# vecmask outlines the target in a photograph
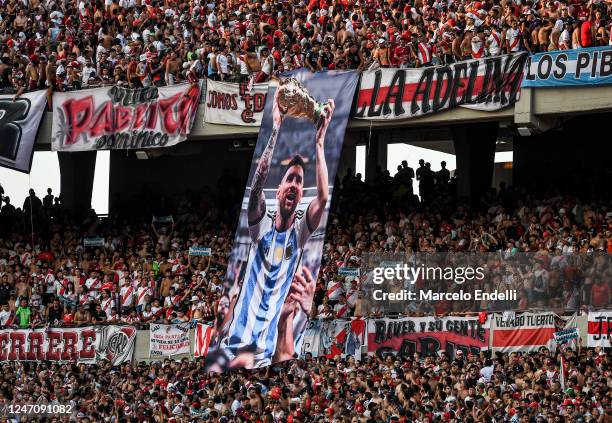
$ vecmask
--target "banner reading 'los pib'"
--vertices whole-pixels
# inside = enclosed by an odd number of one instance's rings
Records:
[[[167,147],[184,141],[191,130],[199,103],[201,90],[199,85],[184,84],[159,88],[149,87],[134,90],[118,86],[106,87],[74,92],[54,92],[53,101],[52,150],[59,151],[82,151],[112,149],[137,149]]]
[[[300,352],[313,299],[321,258],[329,206],[346,126],[358,75],[352,72],[330,72],[314,74],[301,70],[282,80],[278,88],[269,88],[261,127],[244,198],[233,250],[225,280],[229,285],[219,302],[206,364],[208,371],[221,371],[237,368],[257,368],[295,357]]]

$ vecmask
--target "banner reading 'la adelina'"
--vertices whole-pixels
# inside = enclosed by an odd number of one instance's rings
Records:
[[[105,87],[75,92],[55,92],[53,98],[52,150],[59,151],[82,151],[112,149],[137,149],[167,147],[184,141],[191,130],[200,99],[201,87],[184,84],[159,88],[149,87],[135,90],[117,86]]]
[[[444,66],[410,69],[380,69],[363,73],[353,107],[353,117],[371,120],[404,119],[437,112],[458,106],[485,111],[496,111],[514,103],[518,100],[525,64],[528,56],[526,52],[471,60]]]

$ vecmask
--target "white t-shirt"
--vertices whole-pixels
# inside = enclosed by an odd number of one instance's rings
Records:
[[[11,312],[8,310],[0,310],[0,326],[5,326],[8,321],[9,317],[11,316]]]
[[[219,67],[218,72],[220,73],[227,74],[229,73],[228,62],[227,58],[225,54],[219,54],[217,57],[218,69]]]
[[[518,28],[517,29],[509,28],[506,33],[506,38],[508,41],[510,49],[511,52],[515,52],[519,51],[520,48],[519,35],[520,32]]]

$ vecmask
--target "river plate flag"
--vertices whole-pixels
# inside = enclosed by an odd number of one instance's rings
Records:
[[[469,60],[444,66],[408,69],[387,68],[364,72],[361,76],[358,92],[355,97],[352,115],[356,118],[375,120],[404,119],[437,112],[460,106],[477,110],[490,111],[498,110],[513,104],[518,100],[527,56],[526,52]]]
[[[206,365],[209,371],[222,371],[239,368],[258,368],[295,357],[300,353],[321,260],[324,237],[335,177],[350,109],[358,78],[355,72],[326,72],[313,74],[302,70],[283,77],[277,86],[271,86],[268,91],[262,122],[245,193],[233,250],[225,279],[228,285],[219,303]]]

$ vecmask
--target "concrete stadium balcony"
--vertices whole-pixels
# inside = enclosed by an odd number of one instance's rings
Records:
[[[518,102],[511,106],[496,112],[478,111],[460,107],[416,118],[384,121],[372,121],[371,128],[375,130],[401,128],[420,128],[424,131],[441,126],[470,123],[498,121],[504,126],[515,125],[521,135],[544,132],[557,126],[567,117],[583,114],[600,113],[612,111],[612,86],[598,86],[596,87],[547,88],[523,88]],[[189,140],[200,141],[214,139],[253,138],[258,132],[258,127],[249,127],[203,123],[204,106],[200,105]],[[48,112],[43,119],[37,142],[37,150],[46,150],[50,149],[52,113]],[[357,131],[370,129],[370,121],[359,119],[350,119],[347,130]]]

